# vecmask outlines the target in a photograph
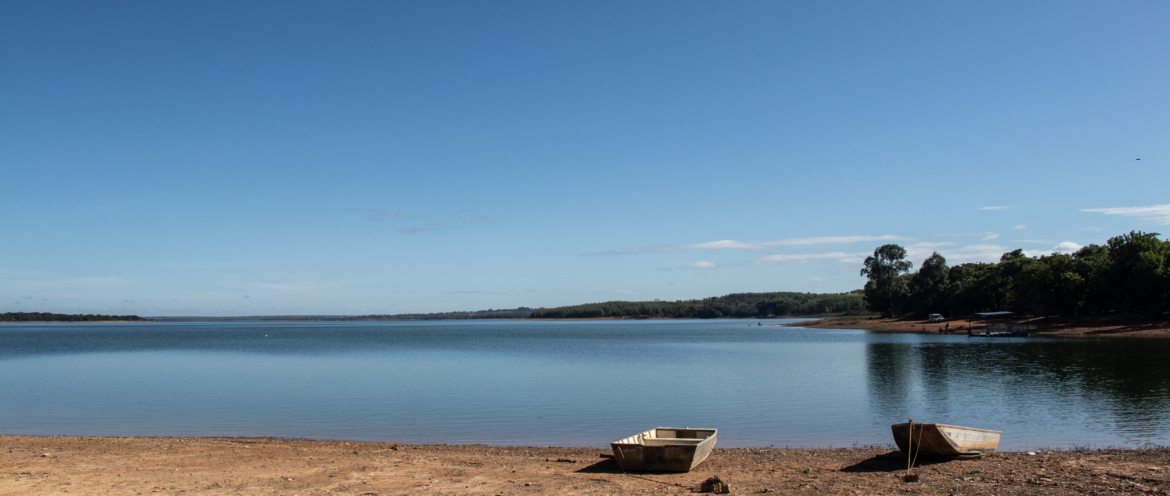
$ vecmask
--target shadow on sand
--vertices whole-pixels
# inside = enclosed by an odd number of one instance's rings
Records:
[[[691,490],[692,493],[698,490],[678,483],[657,480],[649,476],[676,476],[681,474],[672,472],[645,472],[641,471],[631,472],[626,472],[621,469],[612,457],[607,457],[602,460],[581,469],[575,471],[576,473],[587,474],[605,474],[617,476],[618,478],[625,477],[629,477],[643,480],[667,486],[678,487]],[[592,481],[611,482],[615,482],[608,478],[593,478]]]
[[[678,475],[678,473],[672,472],[652,472],[638,471],[624,472],[612,457],[603,455],[603,459],[593,464],[575,471],[576,473],[589,474],[611,474],[620,475],[624,474],[632,476],[659,476]]]
[[[597,462],[575,471],[576,473],[591,474],[623,474],[623,472],[614,460],[613,458],[604,458]]]
[[[841,472],[861,473],[876,472],[895,472],[907,470],[908,462],[907,457],[900,451],[892,451],[887,453],[881,454],[859,462],[853,465],[840,469]],[[938,464],[963,459],[958,457],[920,456],[914,463],[915,467]]]

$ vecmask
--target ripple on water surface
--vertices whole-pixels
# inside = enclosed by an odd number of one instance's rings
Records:
[[[85,324],[4,325],[0,335],[0,425],[6,434],[209,436],[271,436],[432,443],[599,446],[641,430],[661,425],[720,428],[720,446],[842,446],[892,443],[888,425],[908,419],[1004,430],[1002,448],[1170,444],[1170,343],[1148,340],[972,339],[965,336],[911,335],[778,327],[782,321],[696,320],[690,321],[239,323]]]

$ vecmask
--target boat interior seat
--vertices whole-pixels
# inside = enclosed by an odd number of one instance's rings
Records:
[[[643,444],[648,446],[665,445],[688,445],[692,444],[696,445],[702,443],[705,439],[683,438],[654,438],[643,440]]]

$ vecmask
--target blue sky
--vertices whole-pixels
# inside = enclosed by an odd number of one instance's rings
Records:
[[[552,306],[610,300],[686,299],[754,291],[838,292],[861,288],[860,261],[882,243],[902,243],[918,263],[936,249],[954,263],[992,260],[1017,247],[1036,255],[1098,242],[1131,230],[1170,232],[1170,3],[1164,2],[69,2],[0,2],[0,223],[0,310],[160,315],[361,314]]]

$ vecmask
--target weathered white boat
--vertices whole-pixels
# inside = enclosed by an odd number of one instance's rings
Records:
[[[717,440],[717,429],[700,429],[659,427],[611,443],[615,460],[623,470],[632,471],[677,472],[688,472],[707,458]]]
[[[1002,432],[997,431],[930,423],[904,423],[891,426],[895,442],[901,451],[911,455],[936,456],[968,456],[996,452]]]

